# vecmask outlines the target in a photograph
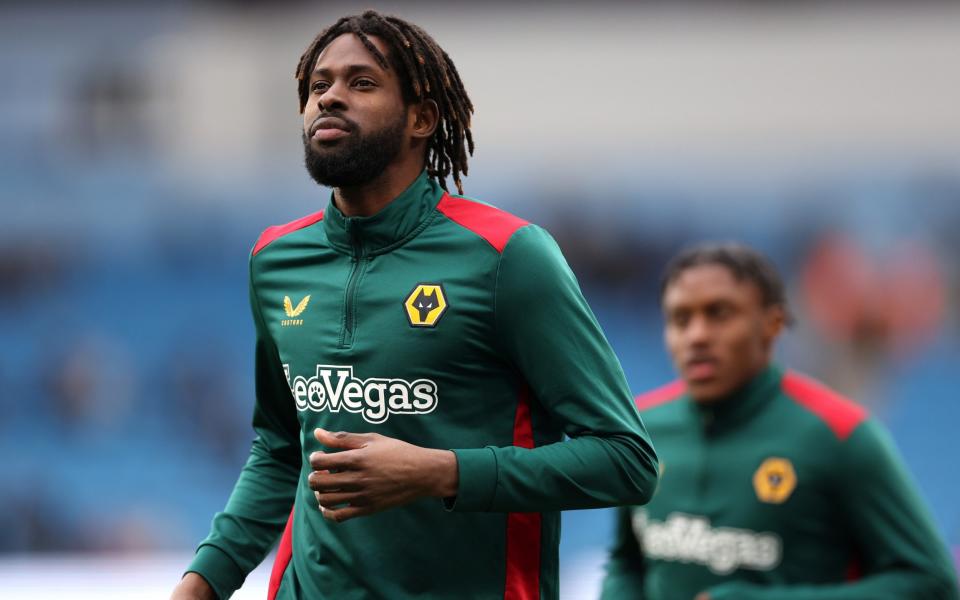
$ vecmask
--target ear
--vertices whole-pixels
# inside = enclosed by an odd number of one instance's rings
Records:
[[[432,136],[439,122],[439,108],[435,101],[431,99],[427,99],[419,103],[412,104],[409,109],[409,116],[412,123],[412,137],[426,140]]]
[[[786,316],[783,306],[775,305],[766,308],[764,312],[763,327],[763,332],[765,340],[768,344],[772,344],[783,330],[786,324]]]

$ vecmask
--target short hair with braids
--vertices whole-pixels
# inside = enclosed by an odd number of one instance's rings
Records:
[[[662,300],[668,287],[685,271],[694,267],[706,265],[718,265],[727,268],[737,281],[749,281],[756,285],[761,294],[761,300],[764,307],[779,306],[783,309],[785,321],[788,327],[795,322],[788,303],[783,282],[777,270],[765,256],[750,247],[736,242],[716,243],[708,242],[686,248],[669,261],[661,280],[660,295]]]
[[[343,17],[316,36],[301,56],[295,74],[298,84],[300,112],[304,110],[309,97],[309,78],[319,54],[336,38],[344,34],[355,34],[384,70],[390,68],[398,72],[405,104],[432,99],[438,106],[440,119],[436,130],[428,143],[426,159],[428,174],[446,190],[446,178],[451,175],[459,193],[463,193],[462,176],[468,173],[468,156],[473,154],[474,144],[470,127],[473,107],[455,65],[447,53],[421,28],[400,18],[368,10],[362,14]],[[391,50],[386,57],[370,40],[368,36],[376,36],[385,42]]]

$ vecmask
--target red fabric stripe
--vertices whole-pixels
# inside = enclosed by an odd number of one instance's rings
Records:
[[[635,397],[635,403],[638,409],[643,411],[679,398],[686,392],[686,384],[681,380],[676,380],[672,382],[655,389],[639,395]]]
[[[859,424],[867,418],[868,414],[865,408],[831,390],[822,384],[793,371],[789,371],[783,375],[782,388],[785,394],[824,421],[841,441],[849,437]]]
[[[294,515],[293,509],[292,509],[278,548],[277,555],[271,573],[268,590],[268,600],[275,600],[280,587],[282,578],[292,558],[292,534]]]
[[[524,384],[519,397],[515,415],[514,432],[513,445],[529,449],[534,447],[534,443],[530,413],[530,393],[528,385]]]
[[[436,208],[451,220],[475,233],[484,239],[499,252],[502,253],[509,239],[517,229],[529,224],[528,222],[502,210],[477,202],[444,194]]]
[[[509,513],[507,523],[507,562],[504,600],[539,600],[540,551],[541,513]]]
[[[863,571],[861,562],[858,556],[854,556],[851,560],[848,566],[845,578],[847,582],[854,582],[861,579]]]
[[[507,519],[506,578],[504,600],[540,600],[540,571],[541,517],[540,513],[509,513]],[[530,399],[529,388],[524,384],[519,397],[515,418],[513,445],[524,448],[534,448],[532,425],[530,417]]]
[[[255,255],[266,246],[282,236],[297,230],[304,228],[322,220],[324,211],[322,210],[283,225],[273,226],[266,229],[259,237],[251,254]]]

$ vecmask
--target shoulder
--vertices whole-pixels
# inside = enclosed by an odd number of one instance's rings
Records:
[[[846,441],[851,435],[869,416],[868,411],[861,405],[831,389],[817,380],[789,370],[784,373],[781,383],[781,389],[784,395],[825,425],[839,441]]]
[[[634,400],[639,411],[644,412],[675,401],[683,397],[686,391],[686,386],[684,382],[678,379],[659,387],[637,395]]]
[[[452,222],[482,239],[499,253],[503,253],[508,243],[517,231],[531,225],[528,221],[488,204],[469,198],[444,193],[436,209]]]
[[[323,220],[324,211],[322,210],[287,223],[269,227],[260,234],[251,252],[251,256],[255,256],[269,245],[284,236],[315,224]]]

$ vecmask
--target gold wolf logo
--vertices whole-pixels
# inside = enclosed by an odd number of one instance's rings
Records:
[[[436,283],[419,283],[407,297],[403,305],[409,324],[413,327],[434,327],[447,309],[448,305],[442,284]]]
[[[283,304],[284,306],[284,310],[287,316],[292,318],[297,317],[305,310],[310,300],[311,296],[307,295],[299,302],[295,308],[293,307],[292,302],[289,296],[284,296]]]
[[[796,487],[798,480],[796,473],[789,459],[777,457],[770,457],[763,462],[754,474],[753,483],[757,497],[762,502],[774,504],[782,504],[789,498]]]

